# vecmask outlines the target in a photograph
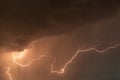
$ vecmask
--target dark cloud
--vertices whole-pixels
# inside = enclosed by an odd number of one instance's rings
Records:
[[[7,1],[1,1],[0,4],[1,8],[0,9],[1,10],[0,17],[1,17],[0,20],[0,46],[2,47],[16,49],[20,49],[20,50],[24,47],[29,43],[34,40],[43,36],[55,35],[59,34],[63,34],[83,25],[97,20],[104,19],[104,18],[112,16],[113,14],[117,14],[117,12],[119,8],[119,2],[117,1],[111,1],[91,0],[73,0],[75,1],[69,0],[71,1],[63,0],[46,0],[42,1],[34,0],[23,0],[9,1],[5,0]]]
[[[114,1],[96,0],[69,0],[71,1],[63,0],[39,0],[41,1],[35,0],[21,0],[9,1],[5,0],[0,2],[0,25],[0,46],[8,48],[21,50],[22,49],[32,41],[44,36],[49,36],[53,35],[64,34],[72,31],[81,26],[89,23],[98,21],[114,15],[118,13],[119,7],[119,3],[118,1]]]

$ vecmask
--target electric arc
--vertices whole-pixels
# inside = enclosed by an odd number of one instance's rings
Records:
[[[54,69],[55,65],[54,65],[56,62],[56,58],[54,57],[52,57],[54,60],[51,64],[50,69],[52,74],[53,73],[60,75],[58,74],[64,74],[66,69],[69,65],[69,64],[73,62],[73,61],[78,55],[78,54],[91,51],[94,51],[98,53],[103,53],[111,49],[112,49],[116,48],[120,46],[119,42],[118,44],[114,45],[115,46],[110,46],[102,50],[99,50],[94,47],[82,50],[80,49],[78,49],[75,53],[65,64],[60,70],[56,70]],[[23,60],[21,59],[25,58],[28,53],[29,49],[25,49],[24,51],[18,52],[14,52],[12,55],[12,62],[7,69],[7,72],[6,72],[9,78],[9,80],[13,80],[13,77],[15,76],[12,76],[10,71],[11,69],[14,65],[18,65],[18,66],[22,67],[22,68],[31,66],[32,63],[36,61],[38,61],[42,58],[47,57],[51,57],[51,56],[44,55],[40,55],[39,58],[32,59],[32,60],[25,64],[23,64],[17,60]]]

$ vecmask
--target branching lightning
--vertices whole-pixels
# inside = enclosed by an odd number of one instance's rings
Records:
[[[54,65],[56,61],[56,58],[54,57],[53,56],[54,60],[50,67],[51,71],[51,73],[62,74],[64,74],[66,69],[69,65],[69,64],[73,62],[73,60],[77,57],[79,53],[89,52],[90,51],[94,51],[98,53],[103,53],[111,49],[112,49],[116,48],[120,46],[120,44],[116,44],[116,45],[108,47],[102,50],[99,50],[94,47],[88,49],[80,50],[80,49],[76,51],[76,53],[67,61],[63,67],[63,68],[60,69],[60,71],[56,70],[54,70],[55,65],[54,67]],[[26,67],[30,66],[33,62],[37,60],[38,62],[41,58],[46,57],[50,57],[52,56],[42,55],[38,58],[36,59],[32,59],[29,63],[25,64],[20,63],[18,60],[20,60],[25,57],[26,53],[27,55],[27,50],[24,50],[24,51],[17,53],[13,53],[12,58],[13,60],[9,67],[8,66],[7,72],[6,72],[9,77],[9,80],[13,80],[12,77],[11,73],[10,72],[11,69],[13,65],[14,64],[24,68],[25,67]]]

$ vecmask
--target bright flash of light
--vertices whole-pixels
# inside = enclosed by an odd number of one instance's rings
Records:
[[[12,58],[13,56],[13,61],[15,64],[20,66],[23,67],[29,66],[33,61],[32,59],[29,63],[25,64],[21,64],[18,60],[22,60],[25,56],[26,57],[28,50],[25,50],[21,52],[14,52]]]
[[[9,67],[8,66],[7,73],[8,75],[10,80],[14,80],[12,78],[12,76],[10,72],[11,69],[14,64],[17,65],[21,66],[22,67],[26,67],[31,65],[33,61],[34,60],[32,60],[26,64],[23,64],[18,61],[18,60],[22,60],[27,54],[28,50],[24,49],[26,50],[19,52],[13,52],[12,55],[12,62]]]
[[[54,64],[56,63],[56,58],[55,57],[51,57],[54,58],[54,60],[50,67],[51,71],[51,73],[62,74],[64,74],[66,69],[69,65],[69,64],[73,62],[73,60],[77,57],[79,53],[89,52],[90,51],[94,51],[98,53],[103,53],[111,49],[113,49],[120,46],[120,44],[117,44],[113,46],[110,46],[102,50],[99,50],[94,47],[88,49],[80,50],[80,49],[76,51],[76,53],[67,61],[63,67],[63,68],[60,69],[60,71],[56,70],[54,70],[54,66],[55,68]],[[50,57],[52,56],[42,55],[38,58],[34,59],[32,59],[29,63],[25,64],[21,64],[18,60],[22,60],[26,55],[28,52],[28,50],[23,50],[25,51],[15,53],[14,52],[12,57],[13,61],[12,64],[8,67],[7,72],[8,75],[10,80],[14,80],[12,78],[11,72],[10,74],[11,67],[12,69],[13,64],[18,65],[21,67],[23,67],[23,68],[31,65],[33,61],[39,61],[41,58],[46,57]]]

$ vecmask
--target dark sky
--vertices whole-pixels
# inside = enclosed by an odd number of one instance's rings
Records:
[[[120,42],[120,35],[119,37],[120,31],[120,1],[118,0],[62,0],[9,0],[5,0],[0,2],[0,54],[5,54],[5,52],[20,51],[24,50],[26,48],[34,41],[37,41],[34,45],[34,49],[33,54],[35,55],[39,54],[39,48],[45,48],[46,42],[48,42],[50,48],[49,49],[49,53],[47,53],[47,55],[51,55],[57,57],[56,68],[60,68],[61,66],[59,65],[64,65],[67,60],[73,55],[78,48],[83,49],[89,48],[94,46],[97,45],[96,48],[101,50]],[[120,80],[120,47],[118,47],[118,48],[110,50],[104,54],[99,54],[95,52],[91,52],[91,51],[84,54],[80,54],[69,67],[64,75],[59,75],[51,74],[49,70],[50,63],[51,59],[47,59],[43,60],[42,65],[42,67],[39,62],[34,63],[35,66],[31,67],[31,71],[29,70],[25,70],[18,67],[19,68],[15,70],[16,78],[13,80],[70,80]],[[4,69],[3,71],[1,66],[0,69],[0,80],[6,80],[4,76],[5,74]],[[24,75],[27,74],[26,76]]]

